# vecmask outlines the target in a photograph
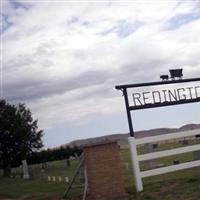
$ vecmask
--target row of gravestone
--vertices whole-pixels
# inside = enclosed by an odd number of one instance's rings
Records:
[[[53,176],[48,176],[47,179],[49,181],[57,182],[56,181],[60,182],[65,181],[63,182],[69,183],[69,178],[67,177],[57,176],[59,177]]]
[[[24,160],[22,161],[23,177],[25,179],[30,179],[30,176],[27,163],[26,160]],[[157,148],[157,145],[153,144],[149,144],[145,145],[145,153],[149,153],[155,151],[153,150]],[[196,151],[194,152],[193,153],[193,160],[200,160],[200,151]],[[151,161],[147,161],[150,168],[153,168],[151,167],[155,166],[155,162],[150,160]],[[56,179],[53,175],[52,179],[49,175],[48,177],[49,182],[50,181],[53,180],[51,181],[56,181]],[[62,181],[62,177],[59,176],[58,179],[58,181]],[[68,177],[65,177],[65,181],[68,182]],[[126,163],[126,168],[129,168],[129,165],[128,167]],[[176,162],[174,162],[174,164],[179,164]]]
[[[21,164],[23,173],[22,178],[25,179],[30,179],[31,177],[27,162],[26,160],[22,160],[22,166]],[[43,171],[46,167],[46,164],[42,164],[42,167],[41,167]],[[67,166],[70,166],[70,161],[71,160],[67,159]],[[13,176],[14,177],[15,177],[14,173]],[[67,178],[66,176],[65,178]]]
[[[153,150],[157,148],[157,145],[153,144],[149,144],[145,145],[145,153],[150,153],[155,151]],[[149,168],[160,167],[159,164],[157,167],[157,163],[153,160],[148,160],[150,161],[146,161],[147,164]],[[200,149],[199,151],[195,151],[193,152],[193,156],[192,161],[199,160],[200,160]],[[180,163],[179,160],[174,160],[173,163],[175,165]]]

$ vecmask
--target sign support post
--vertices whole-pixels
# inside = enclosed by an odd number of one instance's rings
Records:
[[[129,109],[129,104],[127,90],[126,88],[121,89],[123,90],[123,94],[125,102],[126,109],[127,113],[128,122],[130,134],[131,137],[134,137],[134,132],[133,128],[132,121],[131,113]]]

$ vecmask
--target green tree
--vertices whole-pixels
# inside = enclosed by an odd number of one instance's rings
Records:
[[[43,144],[41,139],[43,135],[43,130],[38,131],[37,120],[33,120],[31,112],[28,108],[26,108],[24,104],[19,104],[18,106],[12,105],[3,100],[0,99],[0,162],[2,163],[3,171],[3,176],[10,176],[11,172],[11,164],[17,159],[25,159],[27,155],[28,155],[33,151],[35,151],[43,147]]]

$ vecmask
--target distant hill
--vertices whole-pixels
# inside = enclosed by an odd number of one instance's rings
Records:
[[[123,142],[128,138],[129,134],[125,133],[123,134],[116,134],[103,136],[91,138],[85,139],[75,140],[69,143],[62,145],[63,146],[69,146],[71,147],[76,146],[81,147],[89,144],[98,143],[104,142],[117,141],[121,143],[125,143]],[[182,131],[197,129],[200,129],[200,124],[188,124],[178,128],[163,128],[147,130],[139,131],[135,132],[135,136],[136,138],[140,138],[150,136],[160,135],[170,133]]]

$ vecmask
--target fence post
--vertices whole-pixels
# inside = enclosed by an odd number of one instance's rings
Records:
[[[138,157],[137,152],[137,147],[135,143],[135,139],[134,137],[130,137],[128,138],[130,150],[131,156],[132,165],[134,177],[136,188],[137,192],[143,191],[143,187],[142,180],[140,172]]]

